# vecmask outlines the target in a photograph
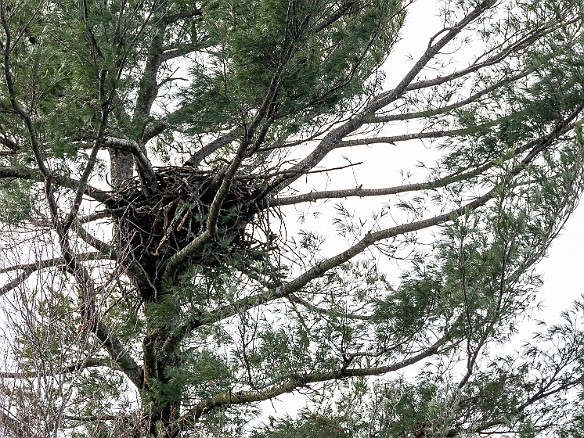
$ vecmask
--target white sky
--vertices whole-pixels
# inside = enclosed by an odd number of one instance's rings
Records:
[[[584,230],[582,226],[584,222],[584,205],[582,201],[576,210],[569,219],[560,236],[553,242],[547,258],[538,265],[537,270],[543,278],[544,282],[540,295],[545,307],[538,317],[543,318],[547,321],[551,318],[556,318],[562,310],[570,307],[570,303],[584,294],[583,275],[584,267],[582,253],[584,246]]]

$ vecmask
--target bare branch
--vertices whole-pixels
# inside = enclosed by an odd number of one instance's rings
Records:
[[[65,260],[62,256],[58,258],[56,258],[30,263],[31,264],[14,265],[0,270],[0,274],[11,272],[19,270],[22,271],[12,280],[0,287],[0,296],[1,296],[11,291],[25,282],[34,272],[51,267],[61,266],[65,266]],[[100,253],[84,253],[77,256],[82,260],[95,260],[109,258]]]
[[[65,414],[63,417],[64,419],[72,421],[85,422],[92,422],[99,421],[97,422],[111,421],[116,420],[120,416],[111,415],[107,415],[85,416],[77,416]]]
[[[165,26],[168,26],[174,24],[179,21],[196,17],[202,15],[202,10],[196,7],[191,9],[185,9],[178,12],[166,15],[161,21]]]
[[[9,412],[2,408],[0,411],[0,430],[4,429],[13,433],[17,437],[32,437],[36,436],[32,430],[29,425],[21,421],[16,418]]]
[[[510,83],[526,77],[531,72],[525,71],[515,75],[505,77],[499,81],[473,94],[467,98],[448,105],[432,109],[416,112],[397,114],[380,115],[371,117],[368,121],[368,123],[383,123],[397,121],[402,121],[420,118],[432,117],[448,113],[452,111],[463,107],[471,103],[477,102],[483,97],[493,92]]]
[[[436,180],[424,183],[416,183],[386,188],[366,189],[358,187],[352,189],[317,191],[303,194],[285,197],[277,198],[270,201],[270,206],[279,206],[292,205],[307,202],[313,202],[320,199],[329,199],[355,197],[370,197],[392,195],[416,191],[439,189],[455,182],[463,181],[478,176],[491,168],[496,164],[493,162],[489,162],[470,171],[453,174]]]
[[[22,270],[27,271],[31,269],[36,270],[44,269],[49,267],[62,266],[66,263],[65,259],[62,257],[48,259],[36,261],[31,263],[14,265],[4,268],[0,269],[0,274],[11,272],[18,270]],[[110,258],[101,253],[95,252],[86,252],[77,254],[78,259],[84,261],[108,259]]]
[[[244,133],[244,129],[241,127],[236,127],[229,132],[221,136],[215,140],[209,143],[193,154],[184,164],[186,166],[198,167],[206,158],[216,151],[229,144],[235,140]]]
[[[399,142],[417,139],[421,140],[424,139],[432,139],[459,136],[466,134],[472,130],[465,128],[461,128],[461,129],[421,132],[406,134],[384,137],[376,137],[360,138],[342,141],[337,144],[337,148],[349,147],[362,145],[381,144],[394,144]]]
[[[40,182],[43,182],[43,175],[39,170],[35,169],[21,168],[0,166],[0,178],[16,178]],[[83,193],[89,197],[101,202],[105,201],[110,198],[108,192],[94,187],[88,184],[85,184]],[[60,175],[53,175],[52,176],[54,182],[61,186],[75,191],[80,185],[79,181],[69,177]]]
[[[163,1],[158,12],[162,15],[159,19],[155,20],[152,30],[150,45],[140,81],[139,89],[137,95],[133,122],[142,126],[137,126],[142,134],[151,111],[152,106],[158,94],[157,76],[162,62],[162,58],[164,35],[168,24],[164,20],[164,15],[168,7],[168,3]]]
[[[25,379],[43,377],[53,376],[78,372],[88,368],[103,367],[110,367],[111,362],[105,359],[87,359],[87,360],[74,364],[66,366],[53,370],[49,369],[45,370],[18,372],[4,372],[0,371],[0,378],[13,379]]]
[[[42,181],[42,177],[38,171],[36,170],[18,167],[10,167],[0,166],[0,178],[16,178],[30,180]]]
[[[9,292],[17,287],[26,281],[30,275],[35,271],[33,270],[26,270],[21,273],[15,278],[11,281],[0,287],[0,296],[5,294]]]
[[[317,306],[303,299],[292,293],[287,296],[287,299],[292,303],[299,304],[313,312],[323,315],[331,315],[331,310]],[[368,315],[361,315],[350,313],[343,313],[343,316],[348,319],[365,321],[369,321],[372,317]]]
[[[161,56],[161,62],[166,62],[177,58],[184,57],[188,55],[193,53],[198,50],[202,50],[205,46],[199,42],[191,44],[182,44],[178,47],[172,48],[166,48],[163,52]]]
[[[94,236],[85,230],[80,222],[76,221],[73,225],[73,230],[82,240],[90,245],[102,253],[112,258],[116,258],[116,250],[111,246]]]

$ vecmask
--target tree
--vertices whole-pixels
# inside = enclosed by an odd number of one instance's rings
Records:
[[[1,1],[0,5],[2,68],[0,95],[0,166],[2,263],[0,292],[6,370],[2,370],[0,427],[4,436],[193,436],[314,437],[475,436],[484,434],[580,436],[582,428],[583,305],[577,302],[560,323],[546,326],[517,353],[503,354],[523,318],[533,310],[540,281],[533,270],[575,206],[583,188],[584,8],[580,0],[513,1],[440,1],[443,26],[400,79],[394,77],[398,60],[391,58],[414,2],[409,0],[203,0]],[[302,391],[312,400],[297,417],[273,418],[268,425],[247,425],[258,413],[259,402]],[[400,147],[414,148],[426,141],[418,166],[397,174]]]

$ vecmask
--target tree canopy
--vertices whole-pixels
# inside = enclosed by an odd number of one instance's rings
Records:
[[[0,372],[0,432],[5,436],[142,437],[219,436],[280,437],[581,436],[584,429],[582,300],[564,312],[560,323],[539,323],[539,331],[515,351],[517,328],[535,309],[541,280],[534,270],[576,205],[584,187],[584,6],[580,0],[479,0],[430,2],[421,0],[95,0],[0,0],[0,252],[0,301],[4,367]],[[257,422],[265,403],[287,394],[304,394],[306,405],[296,413]],[[428,36],[420,53],[407,63],[397,54],[414,34],[408,28]],[[421,7],[436,8],[441,26],[428,33]]]

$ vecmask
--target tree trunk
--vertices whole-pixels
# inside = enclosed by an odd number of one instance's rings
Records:
[[[156,367],[156,376],[150,376],[146,382],[142,394],[142,402],[143,410],[145,415],[144,422],[147,425],[146,430],[148,437],[164,438],[178,438],[180,435],[180,429],[171,426],[180,416],[180,397],[176,397],[173,390],[174,383],[167,371],[172,368],[180,366],[178,358],[174,355],[170,358],[157,358],[155,365]]]
[[[111,185],[114,187],[118,187],[125,181],[131,178],[133,174],[133,155],[129,152],[112,149],[109,150],[110,157],[111,179]]]

